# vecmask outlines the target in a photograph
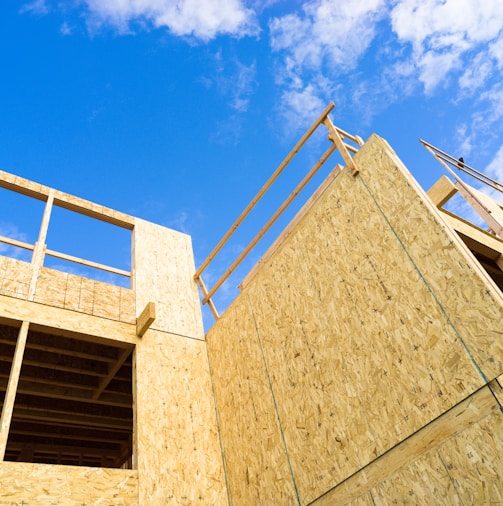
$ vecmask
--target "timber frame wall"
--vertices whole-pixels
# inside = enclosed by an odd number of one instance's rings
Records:
[[[105,504],[109,506],[177,504],[226,504],[227,498],[197,286],[193,278],[195,269],[190,236],[186,235],[54,190],[1,171],[0,186],[45,202],[45,212],[37,245],[31,245],[3,238],[8,244],[34,251],[31,263],[0,256],[0,333],[2,390],[0,396],[3,406],[0,435],[0,505],[78,505]],[[133,251],[131,274],[131,289],[123,288],[43,267],[46,234],[53,204],[131,230]],[[88,265],[87,261],[71,257],[75,261]],[[58,258],[69,257],[52,252]]]
[[[241,293],[204,337],[190,237],[1,172],[0,186],[60,206],[133,230],[133,265],[130,290],[43,268],[44,233],[50,214],[47,210],[31,263],[0,256],[0,342],[12,367],[8,373],[1,369],[5,394],[0,432],[0,505],[42,505],[281,504],[478,504],[503,502],[503,395],[499,381],[503,372],[503,302],[501,290],[464,243],[474,232],[457,233],[450,217],[439,208],[452,188],[437,187],[426,196],[385,141],[374,135],[357,151],[349,168],[334,171],[285,234],[241,285]],[[35,398],[47,398],[47,409],[61,436],[65,420],[82,428],[86,421],[86,406],[106,405],[107,412],[93,411],[99,424],[132,425],[132,441],[115,435],[105,453],[96,443],[89,456],[80,444],[77,465],[62,465],[64,453],[61,443],[52,463],[35,462],[50,444],[11,445],[29,437],[21,430],[23,413],[39,422],[45,412]],[[72,364],[95,380],[83,388],[32,373],[60,356],[71,357],[54,367],[66,373]],[[114,386],[129,377],[132,400]],[[497,261],[501,240],[492,236],[491,250]],[[66,420],[61,411],[70,403],[76,411]],[[85,371],[85,358],[102,365]]]
[[[338,173],[264,262],[241,284],[242,292],[206,335],[230,498],[233,504],[298,504],[329,505],[356,504],[503,504],[503,426],[501,378],[503,371],[503,294],[433,202],[417,184],[384,139],[372,135],[353,158],[359,173],[355,176],[345,169]],[[503,241],[492,235],[494,251],[501,256]]]

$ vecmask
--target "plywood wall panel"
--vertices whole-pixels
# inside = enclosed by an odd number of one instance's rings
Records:
[[[94,316],[28,301],[18,300],[14,306],[10,297],[0,295],[0,319],[24,321],[58,330],[79,333],[131,344],[136,344],[138,340],[136,333],[136,326],[116,321],[94,317]]]
[[[257,332],[301,504],[309,503],[467,397],[487,382],[466,342],[476,338],[480,347],[500,337],[502,316],[498,301],[486,287],[486,300],[469,305],[471,279],[479,292],[486,285],[457,243],[443,228],[412,184],[406,172],[395,167],[395,154],[384,149],[380,139],[372,138],[360,152],[360,176],[355,178],[344,172],[336,178],[282,245],[257,273],[240,297],[249,299],[256,328],[249,328],[240,318],[246,319],[246,306],[236,302],[231,308],[241,307],[242,316],[224,317],[213,327],[208,343],[211,357],[217,348],[228,368],[240,362],[237,344],[223,350],[215,345],[223,339],[241,343],[252,339]],[[234,448],[248,448],[248,460],[257,460],[260,452],[237,434],[235,441],[229,438]],[[247,389],[253,392],[259,382],[243,376],[234,395]],[[490,354],[497,354],[501,343],[493,343]],[[485,327],[490,337],[482,335]]]
[[[271,377],[294,473],[302,500],[308,502],[414,432],[483,384],[481,379],[445,316],[363,185],[344,173],[333,183],[298,229],[257,276],[248,291]]]
[[[459,498],[448,472],[437,451],[433,450],[420,459],[402,469],[373,489],[371,493],[375,506],[394,504],[409,505],[413,506],[418,505],[428,506],[433,502],[438,504],[459,505],[465,504]]]
[[[85,505],[118,506],[138,506],[138,489],[137,472],[133,470],[108,469],[55,465],[6,462],[0,462],[0,504],[16,506],[26,505],[41,506],[81,506]]]
[[[0,275],[0,294],[12,297],[24,299],[28,298],[28,292],[32,274],[32,268],[29,263],[19,260],[7,257],[2,257],[2,261]]]
[[[196,284],[193,278],[195,269],[190,236],[136,218],[134,233],[134,248],[136,307],[137,315],[141,314],[145,306],[150,302],[154,302],[156,306],[156,320],[151,327],[155,329],[192,337],[203,339],[204,335],[199,297]]]
[[[136,414],[136,439],[140,505],[174,504],[226,504],[227,497],[211,386],[205,342],[186,338],[149,329],[135,350]]]
[[[369,192],[381,209],[385,209],[390,225],[396,233],[452,323],[458,334],[458,339],[463,340],[484,375],[490,380],[503,372],[503,345],[501,325],[503,318],[503,301],[501,293],[473,259],[460,239],[446,225],[438,212],[385,141],[373,135],[355,158],[359,165],[368,168],[362,175]],[[398,174],[404,174],[401,184],[390,191],[390,182]]]
[[[448,440],[439,447],[439,454],[448,471],[457,492],[461,499],[463,504],[503,504],[503,415],[501,411],[497,411],[455,437]]]
[[[296,494],[275,409],[274,402],[263,360],[260,344],[257,338],[254,320],[247,299],[243,297],[238,299],[226,312],[218,323],[218,330],[210,330],[207,336],[208,350],[210,361],[228,482],[232,504],[296,504]]]

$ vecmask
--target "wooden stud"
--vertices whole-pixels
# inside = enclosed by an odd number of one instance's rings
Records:
[[[208,300],[228,278],[241,262],[265,234],[269,230],[279,217],[314,176],[320,168],[328,159],[335,150],[336,146],[332,144],[306,175],[283,203],[276,211],[258,233],[243,250],[240,254],[208,293],[208,295],[202,300],[204,305]]]
[[[252,200],[236,220],[229,230],[219,242],[206,259],[197,270],[194,276],[197,279],[212,260],[250,212],[283,171],[297,153],[327,116],[334,107],[334,103],[331,102],[300,139],[263,186]]]
[[[339,151],[344,161],[350,170],[352,175],[355,177],[358,175],[359,171],[353,159],[349,153],[346,146],[341,137],[339,133],[328,115],[323,122],[329,132],[329,138],[335,145]]]
[[[0,422],[0,463],[4,459],[7,443],[17,389],[25,348],[29,325],[30,324],[24,320],[19,331],[14,356],[12,362],[9,380],[4,400]]]

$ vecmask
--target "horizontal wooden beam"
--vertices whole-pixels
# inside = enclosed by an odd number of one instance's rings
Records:
[[[98,342],[119,347],[125,347],[138,341],[135,325],[50,306],[17,298],[14,305],[11,297],[0,295],[0,323],[18,325],[20,320],[28,321],[33,324],[29,329],[41,331],[50,329],[49,333],[55,335],[65,335],[69,337],[81,338],[86,335],[85,340]]]
[[[435,182],[433,186],[427,191],[427,194],[430,198],[436,207],[440,208],[457,193],[457,189],[447,176],[442,176],[439,180]]]
[[[487,250],[485,255],[492,260],[496,260],[499,256],[503,254],[503,240],[500,239],[448,211],[442,209],[441,211],[442,215],[453,229],[460,234],[463,235],[484,246]]]
[[[499,410],[499,405],[489,387],[485,386],[457,405],[431,422],[348,478],[319,498],[311,503],[312,505],[345,504],[355,499],[374,487],[396,471],[436,447],[448,438],[454,436],[481,419]]]
[[[19,382],[17,391],[18,393],[43,397],[48,399],[48,403],[52,399],[61,399],[73,401],[84,402],[106,406],[111,406],[129,408],[132,406],[132,395],[123,393],[103,393],[99,399],[92,399],[92,391],[64,384],[52,385],[45,383],[34,381],[33,378],[28,380],[21,378]],[[7,381],[4,377],[0,377],[0,391],[5,389],[7,385]]]
[[[70,255],[51,250],[46,250],[46,255],[74,263],[84,266],[111,273],[119,275],[126,277],[131,277],[131,272],[120,269],[84,259]]]
[[[135,218],[126,214],[71,195],[60,191],[54,191],[54,205],[69,210],[124,228],[131,230],[134,228]],[[46,201],[49,195],[51,188],[6,172],[0,170],[0,187],[40,200]]]

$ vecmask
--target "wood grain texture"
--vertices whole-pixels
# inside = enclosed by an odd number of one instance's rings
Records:
[[[137,462],[139,481],[139,501],[140,505],[179,504],[226,504],[227,498],[211,385],[205,342],[149,329],[137,345],[135,353],[135,383],[136,425],[135,430]]]
[[[133,470],[109,469],[55,465],[6,462],[0,462],[0,505],[19,506],[23,505],[44,506],[82,506],[86,505],[117,506],[138,506],[138,491],[137,472]]]
[[[114,341],[134,344],[138,341],[135,325],[118,321],[95,317],[95,316],[23,300],[17,300],[14,306],[12,302],[12,298],[0,295],[0,321],[13,322],[26,321],[44,327],[50,327],[55,332],[84,334]]]
[[[133,239],[136,303],[136,314],[139,315],[148,302],[154,302],[156,306],[156,321],[152,324],[155,329],[204,340],[200,303],[196,283],[193,278],[195,269],[190,237],[186,235],[136,218]]]
[[[232,504],[296,504],[296,495],[294,486],[269,384],[251,310],[245,296],[235,302],[207,335],[207,341],[224,455],[226,471]]]
[[[271,387],[301,504],[308,504],[486,384],[488,374],[496,374],[502,361],[501,324],[503,315],[500,295],[455,234],[442,220],[433,204],[417,186],[386,143],[374,135],[355,157],[361,175],[355,178],[345,171],[336,178],[276,252],[257,273],[239,297],[248,298],[255,325],[244,324],[248,316],[223,317],[214,325],[208,344],[210,357],[219,356],[219,369],[240,370],[249,358],[243,348],[257,336],[263,351],[266,369],[254,368],[253,380],[251,374],[241,376],[233,393],[249,391],[252,398],[260,382],[255,376],[269,371]],[[233,438],[228,437],[222,422],[222,439],[227,441],[226,454],[247,451],[247,461],[261,462],[260,445],[250,445],[241,423]],[[263,423],[269,427],[268,416],[264,414]],[[237,302],[246,316],[245,305]],[[248,492],[239,490],[239,499]],[[282,505],[281,497],[272,496]]]

